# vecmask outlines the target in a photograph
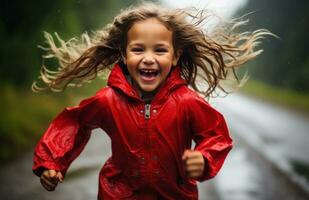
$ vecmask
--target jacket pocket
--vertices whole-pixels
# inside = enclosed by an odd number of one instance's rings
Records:
[[[196,181],[192,179],[183,178],[183,180],[178,181],[178,184],[182,190],[186,192],[188,194],[196,194],[198,192],[197,187]]]
[[[133,197],[133,193],[132,189],[129,184],[122,171],[109,163],[107,163],[103,168],[100,173],[99,183],[102,197],[103,196],[107,196],[111,199],[126,199],[130,197]]]

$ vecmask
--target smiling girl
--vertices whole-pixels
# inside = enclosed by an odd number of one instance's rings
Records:
[[[81,152],[89,139],[92,128],[102,128],[111,139],[112,147],[112,155],[100,171],[98,199],[141,199],[145,200],[156,199],[198,199],[197,181],[202,181],[215,177],[233,145],[223,116],[206,102],[197,92],[209,96],[218,88],[224,90],[220,80],[226,80],[228,75],[237,67],[258,55],[262,50],[255,50],[258,40],[270,33],[261,29],[255,32],[235,33],[233,28],[218,29],[209,34],[199,25],[207,19],[208,11],[203,11],[193,15],[184,9],[170,10],[150,4],[144,4],[137,7],[122,11],[111,24],[95,34],[92,38],[85,34],[80,44],[73,40],[65,42],[58,38],[62,46],[57,48],[50,34],[45,34],[50,45],[47,57],[57,57],[60,66],[57,71],[51,71],[42,66],[41,78],[51,91],[62,91],[66,86],[79,84],[92,79],[105,69],[111,70],[106,87],[98,91],[94,96],[82,101],[78,106],[67,108],[54,119],[36,147],[35,152],[33,170],[36,175],[40,177],[41,183],[49,192],[55,189],[59,181],[62,181],[71,163]],[[33,89],[39,91],[44,89],[35,83]],[[204,83],[208,87],[198,88],[199,83]],[[193,150],[191,144],[193,140],[196,144]],[[234,22],[233,27],[237,27],[238,22]]]

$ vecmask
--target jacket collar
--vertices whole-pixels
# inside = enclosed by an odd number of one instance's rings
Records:
[[[142,101],[137,92],[128,81],[124,73],[126,73],[126,66],[117,63],[113,68],[109,76],[107,84],[109,86],[119,90],[127,96],[134,99],[141,101]],[[167,98],[170,93],[182,85],[186,85],[186,81],[182,78],[181,77],[181,72],[180,67],[175,67],[170,73],[170,74],[155,96],[152,102],[163,101]]]

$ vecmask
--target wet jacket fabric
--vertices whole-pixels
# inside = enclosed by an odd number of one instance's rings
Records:
[[[204,174],[197,181],[203,181],[214,177],[218,172],[232,146],[232,142],[223,116],[213,108],[202,98],[186,86],[186,82],[181,78],[179,66],[174,68],[149,105],[145,104],[125,77],[123,67],[116,64],[111,73],[108,80],[108,86],[97,92],[95,96],[82,101],[78,106],[67,108],[56,117],[38,143],[35,150],[33,169],[34,173],[39,176],[45,168],[58,170],[65,174],[72,161],[80,154],[90,137],[92,128],[102,128],[111,139],[112,147],[112,155],[104,165],[99,174],[99,188],[98,199],[142,199],[146,200],[155,199],[188,199],[193,200],[198,199],[198,194],[196,180],[187,178],[185,171],[182,155],[186,149],[190,149],[192,140],[196,143],[194,149],[199,151],[203,154],[205,161],[205,167]]]

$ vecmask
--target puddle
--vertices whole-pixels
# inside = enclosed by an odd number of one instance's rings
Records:
[[[259,170],[254,164],[249,162],[248,156],[247,152],[242,149],[234,149],[231,153],[226,161],[225,166],[222,171],[218,176],[215,183],[217,188],[220,195],[220,199],[239,200],[246,200],[251,199],[249,200],[261,199],[262,194],[261,181],[262,183],[261,176]]]

